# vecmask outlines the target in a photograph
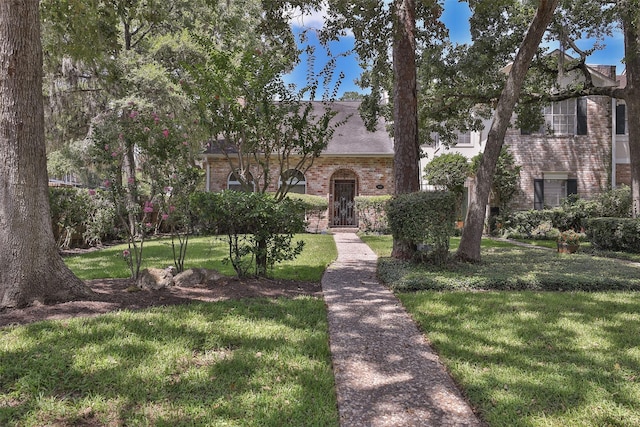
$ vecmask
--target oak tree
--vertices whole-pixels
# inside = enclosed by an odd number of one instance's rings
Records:
[[[46,166],[42,88],[42,51],[40,35],[39,0],[8,0],[0,2],[0,266],[0,308],[26,306],[35,302],[48,303],[91,297],[92,293],[65,265],[58,252],[51,225]]]

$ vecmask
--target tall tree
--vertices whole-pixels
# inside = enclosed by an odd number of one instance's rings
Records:
[[[426,51],[442,43],[447,31],[438,20],[443,9],[438,1],[395,0],[391,2],[379,0],[362,0],[358,1],[330,0],[327,24],[323,35],[325,40],[335,39],[347,29],[353,31],[355,38],[355,49],[364,72],[360,80],[360,85],[371,90],[370,94],[365,96],[361,108],[365,123],[373,125],[379,115],[384,115],[393,125],[395,194],[409,193],[419,190],[420,170],[419,166],[420,148],[418,129],[418,105],[416,59],[418,52]],[[415,251],[415,246],[410,242],[394,240],[393,257],[411,258]],[[392,96],[390,106],[383,103],[389,90]]]
[[[620,2],[622,8],[620,12],[624,35],[627,85],[624,90],[624,98],[627,105],[629,121],[629,148],[631,168],[632,208],[634,218],[640,217],[640,92],[640,2],[636,0],[628,0]]]
[[[53,235],[50,214],[44,136],[44,120],[42,90],[42,51],[40,35],[39,0],[7,0],[0,2],[0,266],[0,308],[26,306],[36,301],[47,303],[89,297],[92,293],[65,265],[58,251]]]
[[[475,178],[475,185],[473,190],[470,194],[469,206],[460,245],[456,254],[458,258],[469,261],[480,261],[480,246],[487,204],[497,163],[511,118],[530,65],[557,6],[559,0],[540,0],[537,10],[518,51],[495,109],[494,118],[488,134],[486,146]]]

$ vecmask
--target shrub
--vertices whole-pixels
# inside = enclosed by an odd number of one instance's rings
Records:
[[[597,212],[592,216],[627,218],[631,217],[632,211],[632,206],[631,187],[623,185],[618,188],[610,190],[600,194],[596,199],[597,205]]]
[[[519,188],[518,182],[520,176],[521,166],[516,165],[514,156],[509,151],[507,147],[502,147],[497,163],[491,190],[494,202],[497,202],[501,212],[507,212],[509,203],[517,193]],[[471,159],[470,172],[475,175],[479,167],[483,153],[480,153]]]
[[[387,212],[390,229],[395,239],[410,242],[415,245],[425,244],[426,251],[422,254],[422,261],[432,261],[439,266],[446,263],[449,253],[449,241],[454,232],[454,224],[456,209],[456,201],[454,193],[438,191],[439,192],[419,192],[400,195],[393,198],[387,203]]]
[[[65,249],[76,245],[83,244],[94,246],[106,240],[111,240],[117,237],[115,226],[115,213],[112,203],[104,197],[101,191],[73,188],[53,187],[49,189],[51,215],[54,234],[59,246]]]
[[[586,233],[587,237],[595,248],[603,250],[622,251],[628,252],[640,253],[640,219],[624,218],[593,218],[588,221]]]
[[[306,194],[288,193],[287,197],[291,199],[300,201],[304,207],[304,210],[307,221],[311,222],[310,218],[312,218],[315,223],[315,228],[314,232],[318,233],[320,220],[325,217],[329,204],[326,197]]]
[[[218,193],[197,193],[192,196],[193,211],[199,217],[199,229],[226,235],[229,251],[227,261],[232,263],[234,269],[239,276],[247,276],[252,265],[255,267],[255,275],[266,276],[276,263],[293,259],[302,252],[304,242],[300,241],[293,243],[293,235],[304,231],[305,225],[303,217],[304,205],[301,201],[288,198],[278,201],[271,195],[264,193],[248,193],[228,190]]]
[[[87,223],[91,202],[86,191],[80,191],[75,188],[54,187],[49,189],[49,193],[50,205],[53,229],[59,247],[64,248],[68,248],[72,245],[72,240],[81,238],[84,225]]]
[[[359,196],[355,197],[355,207],[358,213],[360,222],[364,227],[363,231],[367,232],[384,234],[388,232],[388,223],[386,213],[386,206],[392,196],[385,195],[383,196]]]

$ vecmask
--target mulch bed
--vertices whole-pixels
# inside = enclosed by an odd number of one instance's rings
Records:
[[[318,297],[322,295],[321,283],[280,280],[274,280],[259,278],[252,279],[222,278],[213,285],[188,288],[176,287],[165,288],[157,291],[144,290],[132,291],[135,283],[130,279],[103,279],[87,281],[87,285],[97,293],[97,299],[89,301],[75,301],[51,305],[36,305],[24,308],[0,311],[0,327],[15,324],[25,324],[42,320],[63,319],[75,317],[89,317],[119,310],[134,310],[157,306],[165,306],[190,303],[198,301],[211,302],[224,300],[263,297],[272,298],[308,295]]]

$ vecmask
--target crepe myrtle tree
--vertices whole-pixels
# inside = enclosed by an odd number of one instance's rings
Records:
[[[193,158],[186,127],[174,119],[174,114],[156,112],[151,106],[135,100],[125,100],[95,120],[89,138],[91,158],[103,178],[103,184],[111,198],[119,225],[119,230],[127,240],[128,249],[123,252],[123,256],[129,267],[132,278],[137,278],[140,270],[145,238],[155,230],[160,221],[169,219],[170,214],[177,217],[176,208],[169,193],[189,190],[196,185],[198,174],[194,169]]]
[[[200,118],[208,127],[212,136],[209,145],[223,154],[229,168],[246,192],[265,193],[275,187],[273,201],[282,203],[291,187],[297,183],[291,171],[306,172],[326,147],[336,128],[345,123],[335,118],[336,112],[331,108],[343,76],[339,76],[331,91],[321,93],[322,103],[309,102],[317,98],[321,78],[325,84],[332,80],[335,61],[330,61],[318,75],[310,71],[306,87],[299,89],[284,83],[283,76],[291,67],[293,59],[266,35],[260,42],[250,40],[243,44],[230,44],[224,47],[211,40],[199,40],[207,55],[205,63],[192,65],[185,85],[200,109]],[[265,275],[268,269],[267,247],[274,237],[261,233],[253,233],[256,247],[255,252],[258,275]]]

